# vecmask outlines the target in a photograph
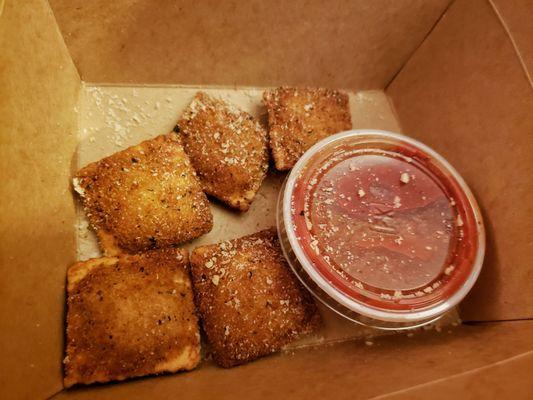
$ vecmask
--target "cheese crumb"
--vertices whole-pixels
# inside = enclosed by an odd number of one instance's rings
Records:
[[[318,241],[319,240],[315,239],[310,243],[311,248],[313,248],[313,249],[317,255],[320,254],[320,251],[318,247]]]
[[[464,224],[462,219],[460,214],[459,216],[458,214],[456,221],[458,227],[464,226],[462,225]]]
[[[410,179],[410,177],[408,173],[404,172],[400,175],[400,181],[405,184],[409,183]]]
[[[402,236],[399,236],[393,241],[399,245],[401,245],[404,239]]]
[[[218,286],[220,278],[219,275],[214,275],[212,278],[212,283],[216,286]]]
[[[84,188],[81,187],[80,182],[78,178],[73,178],[73,186],[75,191],[82,196],[85,196],[85,192]]]
[[[365,192],[363,189],[359,189],[358,191],[358,195],[360,198],[364,197],[366,193]]]
[[[393,207],[396,208],[400,208],[401,206],[401,200],[399,196],[395,196],[393,201],[394,203]]]
[[[444,272],[446,276],[447,275],[450,275],[453,271],[455,268],[455,266],[454,265],[450,265],[450,266],[446,268]]]

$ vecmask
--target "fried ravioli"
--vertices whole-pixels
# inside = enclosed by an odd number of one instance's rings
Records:
[[[87,384],[112,381],[153,374],[194,369],[200,360],[200,340],[198,323],[194,305],[190,278],[187,251],[169,247],[136,255],[120,255],[116,257],[105,257],[77,263],[70,267],[67,274],[67,329],[64,386],[69,387],[75,384]]]
[[[248,209],[266,174],[268,166],[268,155],[267,132],[252,116],[224,100],[212,97],[202,92],[198,92],[179,121],[175,129],[181,135],[184,147],[191,160],[206,193],[218,199],[233,208],[244,211]]]
[[[317,142],[335,133],[351,129],[352,125],[349,107],[349,100],[347,95],[338,91],[321,88],[287,88],[283,87],[264,92],[263,100],[268,112],[270,146],[277,170],[287,170],[291,169],[304,152]]]
[[[285,261],[274,228],[251,235],[217,244],[199,247],[194,250],[191,256],[191,269],[196,303],[215,361],[223,367],[230,367],[250,361],[277,351],[301,335],[312,332],[320,323],[320,318],[313,300],[310,295],[300,284]]]
[[[132,253],[175,245],[195,238],[211,230],[212,226],[212,216],[206,196],[201,189],[201,185],[181,144],[178,135],[173,132],[146,141],[91,164],[80,170],[74,179],[74,187],[82,199],[85,211],[92,226],[96,231],[100,245],[105,255],[111,256],[122,252]]]

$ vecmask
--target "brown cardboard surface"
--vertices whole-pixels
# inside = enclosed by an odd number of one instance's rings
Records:
[[[533,21],[533,3],[529,0],[492,0],[493,7],[510,35],[528,73],[530,81],[533,79],[533,43],[531,39],[533,36],[533,24],[530,22]]]
[[[481,367],[471,371],[465,372],[412,388],[387,395],[376,397],[372,400],[382,399],[393,400],[425,400],[429,398],[436,400],[444,400],[455,398],[469,400],[488,399],[492,398],[497,399],[530,400],[533,392],[533,381],[530,376],[533,369],[533,352],[530,351],[499,362]]]
[[[44,398],[62,388],[60,363],[63,352],[63,318],[65,269],[75,259],[75,237],[72,227],[75,220],[74,205],[69,189],[72,157],[75,149],[78,115],[74,110],[78,100],[80,80],[57,28],[51,10],[45,2],[30,0],[23,2],[8,1],[0,18],[0,195],[2,204],[0,210],[0,261],[2,272],[0,283],[0,399]]]
[[[486,260],[479,280],[462,308],[464,318],[470,320],[495,320],[533,318],[533,240],[533,141],[533,91],[511,40],[490,4],[483,0],[458,0],[453,4],[429,37],[412,57],[387,90],[393,102],[405,133],[422,140],[446,157],[460,172],[476,195],[483,212],[488,236]]]
[[[273,1],[199,1],[187,0],[175,1],[123,0],[117,1],[51,0],[51,4],[70,51],[84,81],[99,83],[172,83],[210,85],[273,86],[281,84],[344,87],[355,89],[378,89],[384,86],[419,44],[451,0],[420,0],[338,1],[328,2],[327,7],[321,0]]]
[[[88,389],[84,388],[61,393],[53,399],[107,399],[126,398],[130,399],[182,397],[190,399],[253,399],[276,398],[307,399],[321,398],[336,399],[365,399],[458,374],[508,359],[533,349],[532,329],[533,321],[523,321],[458,327],[450,331],[444,330],[438,334],[427,332],[408,337],[404,335],[375,338],[371,346],[356,341],[333,346],[295,351],[293,355],[274,356],[230,370],[223,370],[211,364],[204,364],[198,370],[184,374],[134,381],[122,384]]]
[[[148,137],[168,132],[197,88],[190,86],[84,86],[80,91],[80,81],[45,0],[29,0],[25,2],[8,1],[0,21],[0,151],[1,161],[0,258],[3,276],[0,286],[0,398],[44,398],[60,391],[54,398],[244,398],[307,398],[364,399],[389,395],[404,398],[444,395],[463,397],[465,389],[481,398],[529,394],[533,344],[533,321],[486,323],[405,334],[368,338],[374,333],[351,324],[330,313],[323,312],[327,325],[319,334],[279,354],[227,371],[206,362],[193,372],[61,392],[61,362],[63,351],[65,269],[77,257],[84,258],[99,254],[69,190],[69,177],[76,168]],[[120,0],[115,2],[51,0],[69,48],[85,79],[100,82],[177,83],[227,86],[206,89],[227,96],[255,115],[260,115],[258,85],[307,84],[356,89],[380,87],[390,80],[435,22],[450,0],[363,1],[327,3],[298,0],[294,2],[157,2]],[[533,233],[532,93],[526,72],[531,44],[526,40],[530,27],[523,27],[525,12],[513,8],[522,1],[458,0],[388,89],[406,133],[416,136],[437,149],[458,167],[478,196],[488,221],[490,251],[481,280],[464,311],[470,319],[532,318],[532,243],[527,234]],[[245,234],[273,224],[273,204],[283,175],[271,173],[249,213],[240,216],[214,204],[215,230],[190,246]],[[351,92],[351,108],[354,127],[400,130],[383,91]],[[250,87],[236,92],[233,84]]]

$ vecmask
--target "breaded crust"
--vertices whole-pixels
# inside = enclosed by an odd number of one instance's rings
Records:
[[[313,300],[310,295],[300,284],[290,269],[282,255],[275,230],[269,229],[258,233],[218,244],[199,247],[194,250],[191,256],[191,269],[196,303],[215,361],[223,367],[230,367],[247,362],[279,350],[297,337],[312,332],[320,323],[320,318]]]
[[[75,384],[90,384],[96,382],[105,382],[152,374],[194,369],[200,360],[200,338],[189,273],[187,251],[169,247],[136,255],[121,255],[117,257],[107,257],[76,263],[67,272],[67,331],[66,356],[64,362],[64,386],[69,387]]]
[[[80,170],[74,179],[74,187],[81,197],[87,215],[98,236],[100,245],[105,255],[115,255],[121,252],[132,253],[179,244],[197,237],[211,230],[212,226],[212,216],[207,199],[177,135],[173,132],[146,141],[91,164]]]
[[[321,88],[289,88],[281,87],[264,93],[263,100],[268,112],[270,145],[276,168],[280,170],[287,170],[291,169],[304,152],[317,142],[332,134],[351,129],[352,125],[349,107],[349,99],[347,95],[338,91]]]
[[[175,129],[181,135],[184,147],[191,160],[206,193],[239,210],[246,211],[249,207],[265,176],[268,166],[268,155],[267,132],[251,115],[220,99],[211,97],[202,92],[198,92],[179,121]]]

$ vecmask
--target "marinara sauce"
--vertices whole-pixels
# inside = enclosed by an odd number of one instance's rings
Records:
[[[371,317],[402,321],[402,314],[409,320],[416,320],[417,314],[423,319],[445,311],[442,305],[459,293],[463,297],[473,283],[479,271],[484,244],[482,224],[475,201],[467,187],[451,166],[430,149],[420,143],[399,135],[369,131],[341,133],[312,148],[310,154],[306,154],[290,175],[284,199],[290,203],[284,219],[291,226],[292,246],[298,247],[297,255],[307,264],[305,270],[311,270],[315,285],[336,292],[334,297],[347,300],[343,306],[355,305],[354,310]],[[298,274],[302,278],[301,267]]]

